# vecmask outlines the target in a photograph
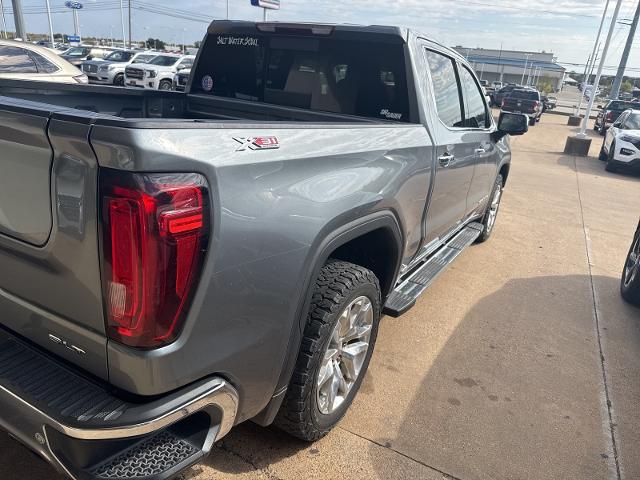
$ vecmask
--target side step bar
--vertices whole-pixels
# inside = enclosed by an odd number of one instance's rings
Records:
[[[398,317],[406,312],[415,305],[416,300],[455,259],[465,249],[475,241],[482,232],[483,225],[474,221],[465,227],[418,267],[401,283],[396,287],[388,297],[384,306],[383,313],[392,317]]]

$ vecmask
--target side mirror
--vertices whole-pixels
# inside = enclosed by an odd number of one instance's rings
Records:
[[[93,58],[93,56],[92,55],[88,55],[86,58],[86,60],[92,60]]]
[[[509,135],[522,135],[528,131],[529,122],[529,118],[527,115],[507,112],[501,112],[498,123],[498,129],[496,133],[496,141],[508,134]]]
[[[598,105],[597,108],[601,110],[603,109],[603,106],[602,105]]]

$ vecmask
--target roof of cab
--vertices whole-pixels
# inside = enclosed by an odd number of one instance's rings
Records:
[[[396,38],[406,41],[408,37],[408,29],[401,27],[393,26],[371,25],[334,24],[324,24],[296,22],[258,22],[223,20],[217,20],[212,22],[208,28],[208,34],[252,34],[261,33],[303,34],[307,32],[311,34],[315,34],[319,36],[326,36],[338,33],[343,34],[351,34],[355,33],[364,34],[382,35]]]

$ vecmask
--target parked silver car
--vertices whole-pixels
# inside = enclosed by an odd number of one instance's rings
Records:
[[[128,50],[117,50],[107,55],[104,59],[94,60],[89,60],[82,62],[81,67],[82,71],[88,76],[89,83],[107,85],[124,86],[125,82],[125,68],[129,65],[137,63],[147,63],[158,55],[157,53],[148,51],[139,52]]]

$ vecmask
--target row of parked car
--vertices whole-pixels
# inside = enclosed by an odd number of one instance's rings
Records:
[[[116,50],[101,59],[85,60],[81,65],[81,69],[88,78],[89,83],[120,86],[158,90],[169,90],[173,89],[184,90],[188,79],[188,75],[193,64],[195,56],[146,51]]]
[[[87,83],[159,90],[184,90],[188,81],[190,70],[196,56],[152,51],[133,50],[100,46],[73,46],[64,50],[57,46],[40,45],[10,40],[0,40],[0,78],[26,80],[37,80],[61,83]]]

